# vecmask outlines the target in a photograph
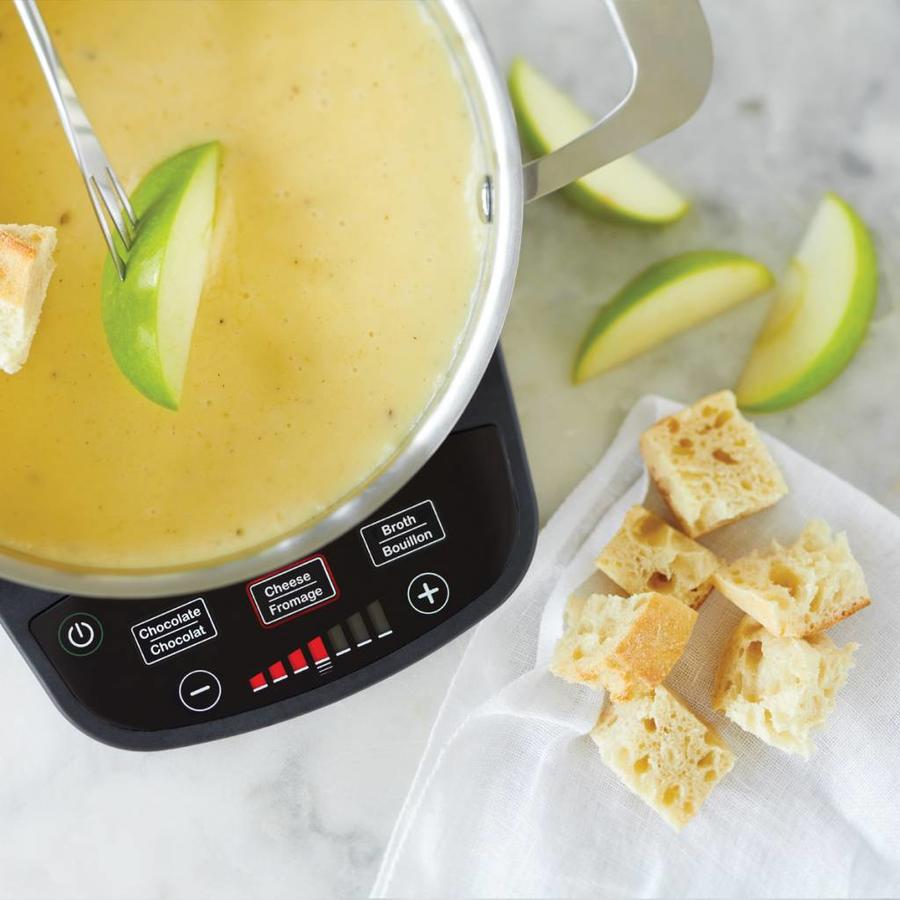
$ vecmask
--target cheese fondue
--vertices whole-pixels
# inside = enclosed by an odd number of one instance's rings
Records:
[[[40,71],[11,3],[0,4],[0,222],[31,222],[58,226],[57,265],[28,363],[17,376],[0,376],[0,547],[59,565],[116,569],[197,565],[271,541],[331,507],[374,473],[398,447],[428,404],[453,357],[479,271],[482,236],[476,214],[476,131],[442,36],[416,2],[345,2],[41,0],[41,10],[77,90],[120,175],[131,189],[154,164],[193,144],[218,139],[223,147],[213,254],[202,294],[180,411],[170,412],[144,399],[117,369],[106,343],[100,315],[100,279],[105,247]]]

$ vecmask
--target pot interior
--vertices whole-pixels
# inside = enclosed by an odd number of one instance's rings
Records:
[[[14,544],[0,540],[0,577],[62,592],[102,596],[147,596],[186,593],[244,580],[302,557],[353,527],[391,497],[424,463],[450,431],[472,395],[496,345],[511,294],[521,232],[522,200],[519,153],[513,120],[506,101],[505,90],[491,62],[476,24],[465,5],[452,0],[444,4],[422,3],[417,15],[425,16],[451,62],[453,83],[460,92],[473,137],[465,149],[470,158],[460,161],[458,152],[442,173],[434,161],[444,164],[448,158],[447,144],[441,141],[440,117],[412,124],[416,139],[415,154],[411,155],[404,187],[410,188],[400,199],[412,197],[427,224],[436,181],[443,174],[448,180],[464,170],[465,177],[456,177],[458,191],[463,198],[478,240],[472,273],[458,299],[460,309],[466,304],[444,365],[436,373],[423,400],[408,416],[408,423],[377,465],[369,466],[363,477],[345,476],[347,487],[312,512],[294,520],[286,516],[280,529],[272,529],[259,540],[224,541],[221,552],[212,551],[193,558],[183,558],[175,551],[149,565],[142,563],[140,554],[121,553],[121,564],[113,551],[102,562],[81,563],[77,553],[44,553],[37,542],[24,541]],[[409,244],[364,230],[354,236],[359,247],[374,246],[382,256],[400,255],[403,272],[416,268],[423,253],[443,262],[445,278],[453,278],[466,266],[464,249],[450,232],[436,229],[426,250],[411,253]],[[101,35],[93,45],[81,31],[69,41],[67,28],[58,27],[55,34],[76,85],[84,86],[89,99],[92,63],[111,64]],[[32,367],[17,377],[35,380],[44,375],[48,380],[42,403],[55,403],[53,380],[66,376],[65,358],[52,363],[41,359],[41,341],[53,341],[73,357],[80,349],[64,343],[54,332],[54,294],[50,294],[41,331],[38,336]],[[335,122],[334,128],[346,128],[342,146],[350,148],[350,158],[366,164],[380,154],[378,134],[404,131],[396,107],[388,107],[395,117],[384,122],[381,130],[366,130],[365,111],[374,107],[363,105],[360,120]],[[219,35],[234,42],[230,56],[233,62],[238,47],[251,58],[252,65],[275,64],[283,51],[304,59],[303,48],[290,48],[270,33],[258,29],[250,35]],[[81,517],[86,530],[102,512],[104,493],[97,490],[95,507],[72,501],[67,487],[55,474],[65,466],[66,454],[78,455],[78,448],[61,443],[55,449],[58,467],[47,472],[48,481],[58,483],[56,502],[59,516]],[[97,433],[114,426],[119,429],[140,428],[144,417],[163,415],[142,398],[134,399],[134,419],[98,407],[87,386],[82,393],[83,419],[93,419]],[[130,160],[127,141],[122,139],[117,148],[116,131],[128,111],[112,98],[106,113],[99,103],[89,106],[100,134],[109,134],[108,149],[114,159]],[[259,208],[269,215],[310,199],[278,195],[278,186],[266,183],[272,172],[262,172],[258,190],[264,195]],[[192,502],[208,502],[216,510],[218,493],[228,497],[231,486],[228,482],[203,484],[202,466],[195,483],[207,495],[199,500],[191,495],[194,484],[188,484],[184,502],[186,510]],[[71,160],[60,159],[57,168],[66,174],[42,186],[51,198],[65,197],[68,203],[74,178]],[[80,193],[72,212],[57,213],[61,247],[68,238],[66,228],[86,214],[86,199]],[[353,230],[352,216],[363,203],[352,192],[354,166],[348,166],[344,200],[348,230]],[[110,368],[104,347],[94,342],[91,361],[97,378],[122,378]],[[227,224],[241,221],[246,214],[232,196],[220,202],[219,218]],[[253,124],[253,105],[241,106],[234,96],[223,98],[222,116],[240,115]],[[98,459],[97,476],[136,464],[133,456]],[[328,53],[337,65],[354,53],[353,41],[340,42],[334,39]],[[229,521],[235,511],[222,501],[219,510],[224,528],[239,537],[240,523]],[[165,133],[166,117],[148,123],[143,116],[133,117],[131,128],[153,127],[153,133]],[[11,42],[12,67],[34,65],[24,55],[23,42]],[[272,463],[262,463],[246,485],[248,491],[269,476]],[[235,268],[242,265],[242,249],[248,253],[253,245],[246,241],[233,252],[223,254]],[[129,189],[149,162],[136,154],[129,175]],[[17,495],[18,519],[23,529],[31,522],[28,505]],[[84,250],[92,265],[99,270],[99,234],[92,234],[97,243]],[[277,354],[261,355],[258,365],[272,371],[283,361]],[[234,317],[240,326],[241,310],[233,307],[215,323],[225,329]],[[329,95],[323,88],[318,99],[322,123],[328,122]],[[420,316],[422,328],[439,330],[438,317],[425,311]],[[153,517],[155,511],[136,503],[132,516],[139,518]],[[370,428],[361,404],[357,433],[365,436]],[[315,248],[298,252],[297,261],[316,263]],[[286,435],[283,454],[272,459],[292,459],[293,443]],[[205,78],[226,77],[223,70],[207,64]],[[197,461],[173,455],[169,462],[171,466],[186,466]],[[47,2],[45,13],[50,21],[64,12]],[[226,138],[223,182],[229,175],[229,146]],[[240,161],[241,145],[237,135],[230,159]],[[170,127],[188,141],[183,119]],[[64,279],[70,274],[62,253],[58,277]],[[3,406],[3,393],[15,382],[11,379],[0,385],[0,412]],[[297,86],[301,94],[315,78],[315,73],[305,72],[309,79]],[[215,110],[209,101],[210,121],[206,131],[215,130]],[[37,209],[45,222],[51,218],[50,206]],[[334,446],[345,447],[351,438],[344,432]],[[200,349],[192,350],[200,361],[190,360],[196,367],[204,364]],[[33,77],[27,85],[34,92],[43,87]],[[198,129],[196,141],[216,136]],[[132,62],[136,72],[144,65],[139,54]],[[53,286],[57,297],[65,288],[65,280]],[[330,353],[340,352],[331,331]],[[46,445],[37,443],[42,437],[34,435],[38,457]],[[21,465],[26,451],[22,441],[17,458]],[[209,452],[222,454],[228,449],[216,444]],[[282,78],[286,92],[292,91],[291,78]],[[327,414],[327,404],[318,408],[319,421]],[[167,45],[174,57],[177,41],[174,37]],[[412,96],[415,78],[409,77],[405,81]],[[22,203],[22,217],[33,210],[30,204]],[[14,31],[15,23],[10,21],[3,29],[8,34]],[[303,472],[304,459],[296,459],[297,473]],[[142,46],[167,46],[142,39]],[[328,146],[327,133],[320,131],[321,143]],[[264,290],[252,302],[266,302]],[[98,318],[96,307],[82,314]],[[145,103],[152,108],[153,94],[148,94]],[[198,5],[190,14],[198,15],[204,10]],[[427,303],[427,291],[422,291],[421,304]],[[151,61],[142,75],[152,73]],[[40,392],[32,390],[28,397],[38,397]],[[36,181],[31,186],[32,194],[39,188]],[[216,398],[211,395],[211,408],[215,408]],[[9,408],[22,411],[22,403]],[[341,400],[335,392],[334,406]],[[111,531],[110,543],[118,537]],[[303,4],[309,11],[316,5]],[[367,302],[362,293],[358,302]],[[344,365],[353,367],[351,358]]]

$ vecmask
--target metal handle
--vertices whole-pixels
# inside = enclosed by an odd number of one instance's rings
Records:
[[[709,30],[698,0],[605,0],[627,53],[632,72],[631,84],[625,98],[592,128],[562,147],[525,165],[523,173],[526,203],[553,192],[673,130],[687,120],[699,107],[707,92],[712,75],[713,55]]]

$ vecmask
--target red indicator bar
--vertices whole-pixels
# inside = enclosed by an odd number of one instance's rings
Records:
[[[307,643],[312,659],[315,664],[317,672],[321,675],[328,673],[332,667],[331,659],[325,646],[323,639],[318,636]]]
[[[260,672],[250,678],[249,681],[250,687],[254,693],[268,687],[264,674]]]
[[[287,673],[284,665],[281,661],[277,661],[269,666],[268,672],[274,684],[287,678]]]
[[[329,655],[326,649],[323,641],[321,637],[317,637],[308,643],[308,647],[314,663],[318,665],[329,659]]]
[[[293,670],[294,674],[300,674],[308,669],[308,664],[302,650],[298,648],[291,652],[288,656],[288,661]]]

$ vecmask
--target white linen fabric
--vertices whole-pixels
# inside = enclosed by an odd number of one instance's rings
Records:
[[[532,567],[513,597],[474,630],[436,721],[423,758],[392,835],[372,893],[377,897],[780,897],[897,896],[900,892],[900,743],[900,520],[867,496],[775,440],[764,436],[792,491],[778,506],[707,536],[703,542],[728,560],[772,539],[791,540],[809,517],[818,516],[849,535],[851,547],[866,573],[873,604],[830,631],[836,643],[859,642],[855,666],[826,726],[815,733],[816,750],[809,761],[782,753],[744,732],[709,707],[712,683],[721,650],[741,613],[715,591],[705,603],[686,652],[666,682],[720,731],[737,756],[736,764],[682,833],[676,834],[607,770],[588,735],[604,699],[598,693],[560,681],[546,670],[568,595],[590,578],[599,591],[611,587],[592,562],[634,502],[663,508],[647,479],[636,445],[641,431],[677,407],[669,401],[647,396],[633,408],[603,459],[573,492],[542,531]]]

